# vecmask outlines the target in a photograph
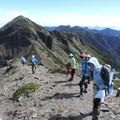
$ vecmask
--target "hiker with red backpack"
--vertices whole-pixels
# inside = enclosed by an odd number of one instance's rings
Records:
[[[68,72],[72,75],[71,76],[68,81],[73,81],[74,76],[76,69],[76,61],[72,53],[70,53],[68,57],[69,57],[69,60],[70,58],[68,65],[69,65],[68,69],[69,67],[68,71],[69,70]]]
[[[110,70],[112,69],[104,65],[100,65],[100,64],[96,58],[95,57],[91,57],[88,61],[88,65],[89,65],[91,69],[89,70],[93,71],[93,77],[94,83],[93,87],[94,93],[93,108],[92,116],[92,120],[98,120],[100,112],[100,107],[102,102],[103,104],[105,97],[106,96],[111,95],[113,91],[114,86],[112,81],[113,77],[113,72]]]
[[[76,97],[83,97],[83,93],[87,93],[88,81],[88,69],[87,58],[86,60],[87,55],[84,53],[80,55],[81,60],[80,63],[82,67],[82,71],[81,69],[80,74],[81,81],[79,82],[80,90],[80,94]]]

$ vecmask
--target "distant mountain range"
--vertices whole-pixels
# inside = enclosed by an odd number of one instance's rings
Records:
[[[77,61],[79,62],[79,55],[84,52],[87,54],[92,54],[90,55],[97,57],[103,64],[103,62],[112,64],[114,66],[119,63],[118,61],[120,57],[119,54],[119,42],[118,37],[112,36],[106,36],[100,33],[96,32],[96,30],[90,30],[87,28],[82,28],[77,26],[73,27],[67,26],[60,26],[56,28],[52,27],[48,29],[53,31],[47,31],[48,27],[45,28],[35,23],[29,19],[24,17],[25,16],[18,16],[18,17],[14,19],[8,23],[0,29],[0,65],[6,65],[6,61],[9,60],[13,59],[17,59],[23,56],[29,61],[30,58],[32,54],[36,54],[35,55],[38,59],[40,61],[47,67],[53,67],[57,68],[58,67],[63,68],[68,59],[68,54],[73,53]],[[113,41],[117,41],[117,45],[115,42]]]
[[[70,32],[74,33],[80,37],[83,41],[88,43],[94,45],[94,47],[95,47],[102,52],[103,52],[111,58],[112,58],[112,59],[116,64],[120,64],[120,48],[119,50],[120,46],[120,31],[115,30],[108,28],[101,30],[90,29],[87,27],[83,27],[75,26],[73,27],[69,26],[65,26],[61,25],[63,26],[54,27],[54,30],[56,30],[62,32]],[[52,29],[48,27],[45,28],[52,31],[53,27]]]

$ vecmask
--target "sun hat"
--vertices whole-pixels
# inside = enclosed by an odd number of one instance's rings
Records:
[[[73,57],[73,54],[71,53],[70,52],[69,57]]]
[[[90,58],[91,56],[92,55],[88,54],[87,57]]]
[[[80,55],[80,57],[84,57],[88,56],[84,53]]]

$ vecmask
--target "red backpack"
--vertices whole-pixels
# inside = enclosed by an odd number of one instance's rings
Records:
[[[72,69],[70,67],[70,63],[67,63],[66,66],[68,73],[69,75],[72,71]]]

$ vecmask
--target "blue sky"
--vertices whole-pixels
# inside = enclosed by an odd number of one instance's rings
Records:
[[[118,29],[120,29],[120,0],[0,0],[0,27],[1,27],[16,17],[20,15],[22,15],[30,19],[40,25],[45,26],[50,26],[67,25],[76,26],[74,25],[83,26],[91,26],[91,27],[95,26],[110,27]]]

